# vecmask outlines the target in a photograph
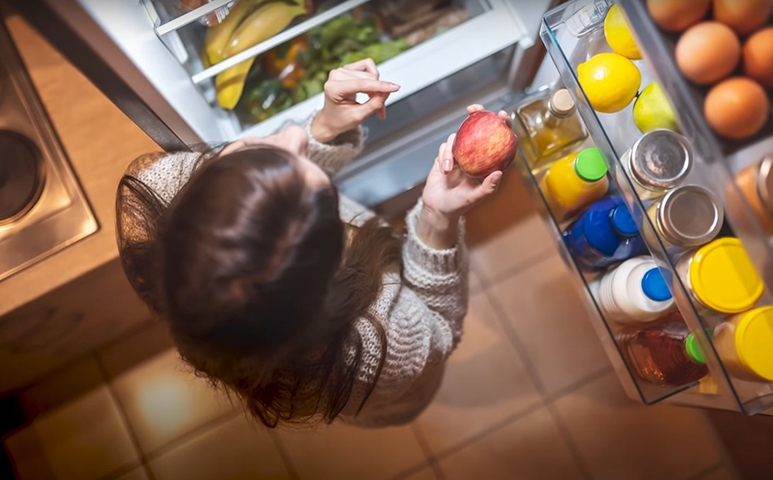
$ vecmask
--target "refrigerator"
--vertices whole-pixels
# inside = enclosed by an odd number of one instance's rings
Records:
[[[700,379],[676,385],[645,379],[625,337],[633,332],[607,316],[598,293],[590,288],[606,271],[585,271],[568,247],[563,234],[576,218],[556,218],[542,183],[546,170],[534,170],[522,148],[513,164],[537,201],[541,216],[554,234],[556,247],[565,261],[594,321],[587,327],[595,329],[630,399],[649,405],[663,401],[688,406],[731,410],[749,414],[764,414],[773,407],[773,381],[737,377],[715,335],[736,317],[705,312],[676,268],[694,249],[670,249],[647,212],[658,199],[642,199],[621,159],[641,135],[632,121],[633,102],[619,113],[596,113],[578,79],[577,67],[595,54],[609,51],[604,38],[604,20],[613,4],[612,0],[459,0],[427,2],[362,0],[303,3],[309,12],[275,35],[219,62],[202,53],[209,26],[224,20],[239,4],[226,0],[193,1],[173,0],[11,0],[12,5],[165,150],[185,149],[199,143],[220,143],[247,136],[267,136],[288,121],[302,121],[323,102],[320,94],[288,100],[281,109],[267,113],[263,96],[257,110],[244,107],[246,95],[262,82],[252,69],[236,109],[223,108],[217,94],[217,77],[243,60],[265,61],[275,52],[289,52],[298,38],[312,39],[334,21],[377,22],[379,42],[397,41],[407,35],[399,22],[420,24],[425,17],[432,33],[404,45],[378,65],[382,77],[403,87],[387,101],[387,121],[367,120],[367,145],[362,155],[334,179],[343,194],[384,214],[402,211],[416,200],[439,144],[465,119],[464,106],[478,102],[491,110],[506,109],[517,123],[519,107],[563,87],[570,93],[588,135],[579,148],[598,148],[606,165],[609,194],[622,199],[644,242],[643,254],[654,261],[703,361],[706,372]],[[772,246],[735,180],[739,171],[773,148],[773,124],[769,118],[762,132],[746,142],[728,142],[711,132],[700,108],[706,92],[684,80],[675,64],[674,49],[678,36],[658,29],[641,0],[618,1],[644,59],[633,62],[642,75],[641,87],[657,80],[674,108],[680,132],[694,148],[693,165],[686,182],[711,190],[718,200],[724,218],[718,238],[739,238],[762,287],[754,309],[771,306],[770,275],[765,274]],[[446,25],[437,19],[442,12],[458,15]],[[324,51],[325,45],[318,44],[310,50]]]

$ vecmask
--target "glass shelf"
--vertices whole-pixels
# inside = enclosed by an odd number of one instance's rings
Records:
[[[622,377],[623,383],[632,383],[639,400],[648,404],[669,398],[676,403],[735,410],[751,415],[773,407],[773,384],[740,380],[729,375],[707,331],[721,324],[727,316],[709,315],[695,304],[689,290],[676,272],[677,262],[692,250],[671,247],[658,232],[646,211],[659,198],[641,199],[620,159],[642,135],[634,124],[632,115],[633,101],[623,110],[612,114],[596,113],[579,84],[576,67],[598,53],[611,52],[604,35],[603,22],[612,2],[605,0],[573,0],[547,13],[543,19],[541,36],[566,88],[573,94],[580,114],[594,143],[603,153],[608,164],[611,192],[623,198],[637,224],[649,251],[666,279],[681,315],[694,336],[706,360],[710,375],[699,383],[678,388],[661,387],[641,380],[627,366]],[[673,62],[673,38],[670,45],[653,25],[642,2],[635,0],[622,0],[621,4],[633,25],[644,60],[634,61],[642,76],[640,91],[655,80],[661,84],[677,112],[681,132],[693,146],[696,158],[692,169],[682,185],[700,185],[717,194],[725,213],[725,221],[719,236],[740,238],[759,274],[765,272],[765,266],[771,257],[770,245],[733,180],[733,174],[745,164],[740,158],[744,151],[771,140],[756,137],[751,144],[721,144],[711,133],[696,104],[696,92],[688,90]],[[617,341],[620,331],[615,322],[605,321],[594,298],[589,294],[606,333],[617,351],[617,361],[626,362]],[[523,165],[522,173],[544,200],[535,176]],[[756,307],[771,305],[771,297],[766,278],[766,290]],[[590,277],[574,265],[586,290]],[[549,220],[559,232],[568,225]],[[560,248],[567,254],[561,241]]]

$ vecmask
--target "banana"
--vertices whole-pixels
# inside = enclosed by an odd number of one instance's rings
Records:
[[[204,42],[204,50],[202,53],[203,60],[206,67],[216,64],[224,59],[223,52],[231,39],[232,35],[241,24],[243,20],[259,6],[267,1],[265,0],[237,0],[229,11],[227,16],[218,24],[210,26],[207,30]]]
[[[235,30],[223,52],[223,58],[228,58],[270,38],[285,29],[296,17],[307,13],[302,0],[292,0],[287,2],[281,1],[264,4],[252,13]],[[247,76],[254,61],[253,58],[240,63],[217,75],[216,80],[216,87],[218,103],[224,109],[231,110],[236,106],[242,94]]]

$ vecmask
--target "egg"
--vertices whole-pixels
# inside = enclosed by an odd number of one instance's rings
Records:
[[[708,123],[717,134],[733,139],[744,139],[757,133],[766,123],[770,110],[769,101],[763,88],[756,82],[745,77],[733,77],[723,81],[712,88],[709,92],[704,103],[704,114]]]
[[[748,38],[743,48],[743,66],[744,74],[760,83],[764,87],[773,89],[773,27],[768,27],[758,31]]]
[[[713,0],[713,15],[714,19],[725,24],[730,27],[739,35],[747,35],[763,25],[769,19],[773,5],[773,0]]]
[[[704,85],[712,84],[730,75],[739,63],[741,55],[741,44],[734,32],[728,27],[721,23],[708,21],[700,23],[685,31],[677,42],[675,53],[677,65],[686,78],[697,84]]]
[[[647,0],[647,8],[654,22],[663,29],[672,32],[680,32],[697,23],[705,17],[711,4],[711,0]]]

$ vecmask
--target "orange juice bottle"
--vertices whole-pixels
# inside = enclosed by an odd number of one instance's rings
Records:
[[[586,206],[602,198],[607,192],[609,185],[607,176],[608,168],[601,152],[595,146],[568,155],[558,160],[547,170],[540,183],[543,194],[553,214],[559,222],[567,219]]]

